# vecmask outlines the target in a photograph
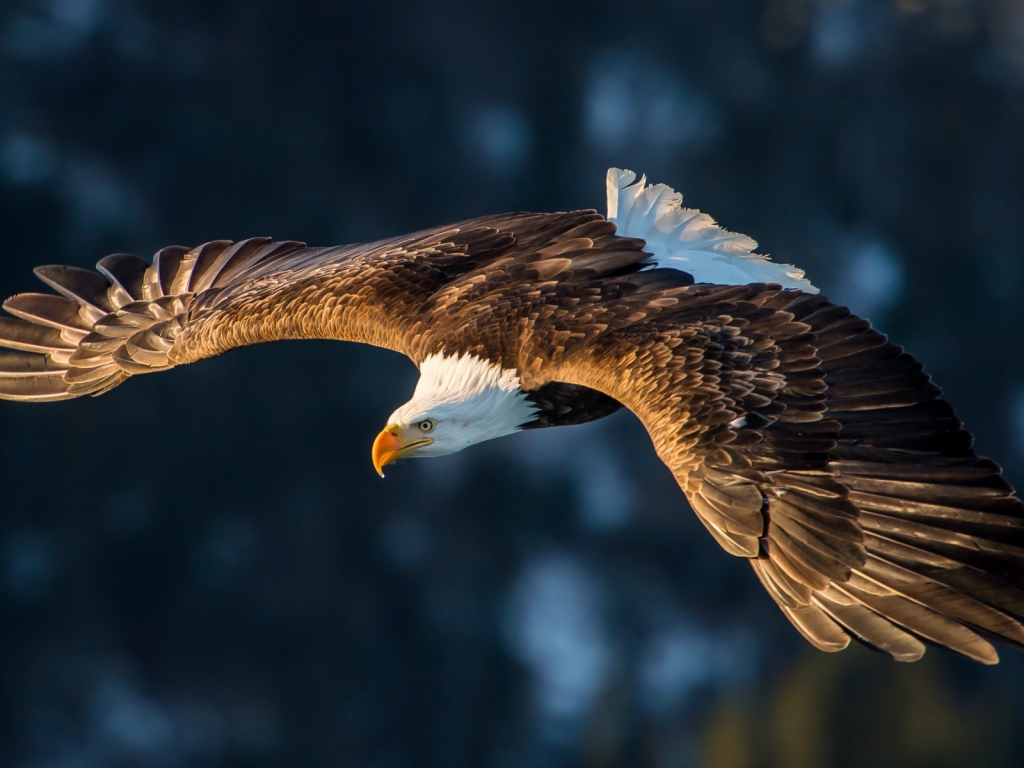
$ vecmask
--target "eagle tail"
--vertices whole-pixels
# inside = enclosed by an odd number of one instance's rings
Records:
[[[41,266],[34,273],[57,294],[25,293],[10,297],[2,307],[14,317],[0,317],[0,399],[40,402],[103,394],[133,375],[163,370],[175,365],[169,354],[197,296],[227,285],[233,277],[261,262],[271,263],[304,247],[301,242],[274,242],[267,238],[253,238],[238,242],[214,241],[192,249],[179,246],[164,248],[156,254],[151,264],[134,255],[116,254],[105,257],[97,265],[97,272],[69,266]]]
[[[646,176],[637,181],[634,171],[611,168],[607,174],[607,219],[616,224],[620,236],[642,239],[658,266],[676,269],[691,274],[695,282],[725,285],[744,285],[754,283],[773,283],[810,293],[819,292],[804,276],[803,270],[791,265],[773,262],[765,256],[754,252],[758,243],[747,235],[731,232],[718,225],[712,217],[695,209],[682,207],[682,195],[664,184],[646,185]]]

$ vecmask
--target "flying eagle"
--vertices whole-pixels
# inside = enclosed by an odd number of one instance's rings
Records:
[[[377,471],[399,458],[440,456],[523,429],[581,424],[627,408],[639,418],[703,524],[727,553],[744,558],[797,631],[822,651],[839,651],[855,638],[904,662],[919,659],[930,642],[988,664],[999,661],[992,639],[1024,647],[1024,508],[994,462],[973,453],[971,437],[918,362],[861,318],[820,296],[800,270],[754,253],[755,241],[719,227],[708,215],[682,207],[680,194],[623,170],[608,171],[608,215],[592,210],[488,216],[373,243],[324,248],[260,238],[162,249],[151,263],[124,253],[104,257],[93,271],[71,266],[39,266],[36,275],[58,294],[19,294],[2,305],[13,316],[0,322],[0,398],[39,402],[102,394],[133,376],[198,361],[244,345],[283,339],[318,338],[363,342],[402,352],[419,367],[420,378],[411,399],[393,413],[371,448]]]

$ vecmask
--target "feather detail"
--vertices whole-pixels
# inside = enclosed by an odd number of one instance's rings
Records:
[[[804,271],[791,265],[774,263],[765,256],[753,252],[758,243],[746,235],[730,232],[721,227],[709,216],[697,210],[682,207],[682,195],[664,184],[646,186],[645,175],[637,183],[634,171],[611,168],[607,174],[607,218],[616,224],[620,236],[644,239],[658,266],[674,268],[690,274],[697,283],[710,283],[724,285],[741,285],[753,283],[776,283],[784,287],[815,294],[819,291],[804,276]]]

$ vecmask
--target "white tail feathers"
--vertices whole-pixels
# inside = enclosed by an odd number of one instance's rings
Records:
[[[633,171],[611,168],[607,174],[607,218],[616,224],[619,234],[644,240],[659,266],[677,269],[691,274],[696,282],[726,285],[738,285],[754,283],[776,283],[785,287],[816,294],[819,290],[805,278],[803,270],[791,265],[771,262],[767,257],[753,252],[757,242],[746,235],[730,232],[721,227],[709,216],[697,210],[682,208],[682,195],[662,183],[646,187],[646,176],[635,183],[636,175]]]

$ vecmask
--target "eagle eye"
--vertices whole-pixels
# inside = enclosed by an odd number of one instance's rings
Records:
[[[434,429],[435,423],[432,419],[425,419],[417,424],[417,428],[421,431],[425,433],[432,431]]]

